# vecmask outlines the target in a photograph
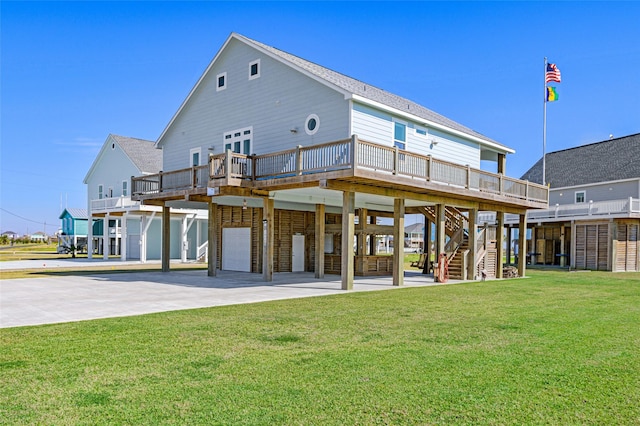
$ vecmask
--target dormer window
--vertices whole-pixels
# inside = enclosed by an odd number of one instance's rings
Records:
[[[260,59],[259,59],[249,63],[249,80],[252,80],[260,77]]]
[[[226,89],[227,83],[227,74],[225,71],[224,73],[218,74],[217,77],[217,82],[216,91],[220,91]]]

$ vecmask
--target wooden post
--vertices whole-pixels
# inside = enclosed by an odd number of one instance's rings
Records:
[[[369,248],[369,254],[374,257],[377,253],[377,245],[376,236],[377,235],[374,234],[370,235]],[[370,224],[376,225],[376,217],[374,216],[370,216]]]
[[[561,225],[560,244],[560,266],[565,268],[566,264],[565,241],[565,235],[566,229],[564,225]]]
[[[354,227],[355,205],[355,192],[345,191],[343,194],[342,219],[341,261],[341,268],[342,290],[353,290],[354,268]]]
[[[476,266],[477,255],[478,247],[477,249],[478,230],[477,217],[478,209],[470,209],[468,215],[468,239],[469,255],[467,265],[466,278],[470,280],[475,280],[477,275]],[[485,237],[486,235],[486,228],[485,230]]]
[[[302,163],[301,150],[302,146],[300,145],[299,144],[296,148],[296,174],[298,175],[302,175]]]
[[[170,217],[170,207],[165,204],[164,203],[162,213],[162,253],[161,257],[162,267],[162,272],[169,272],[170,270]]]
[[[274,235],[274,200],[270,198],[264,198],[263,201],[263,263],[262,261],[263,277],[264,281],[269,282],[273,281]]]
[[[393,263],[393,286],[402,286],[404,277],[404,239],[405,205],[405,200],[396,198],[394,201],[394,240]]]
[[[497,172],[499,174],[505,175],[506,173],[506,154],[500,153],[498,153]]]
[[[360,230],[357,235],[357,256],[366,256],[366,234],[365,234],[367,222],[367,208],[360,208],[358,211],[359,226]]]
[[[497,212],[497,226],[496,233],[497,239],[496,243],[497,245],[497,265],[496,278],[503,278],[503,272],[504,262],[503,258],[504,254],[504,222],[505,216],[504,212]]]
[[[324,278],[324,272],[325,254],[324,250],[325,240],[325,210],[326,208],[324,204],[316,204],[315,215],[315,278],[321,279]]]
[[[213,202],[209,202],[208,207],[208,242],[207,240],[208,248],[207,258],[208,266],[207,276],[215,277],[217,273],[217,248],[218,234],[217,211],[217,204]]]
[[[509,266],[511,264],[511,260],[512,256],[511,255],[512,251],[511,253],[512,228],[509,224],[506,228],[506,238],[507,242],[506,249],[506,262]]]
[[[427,256],[423,268],[423,274],[427,274],[431,272],[431,256],[432,252],[431,247],[432,234],[431,236],[432,228],[431,221],[428,219],[426,214],[424,215],[425,221],[424,235],[423,248],[423,253]]]
[[[445,217],[446,208],[445,204],[438,204],[436,207],[436,213],[437,217],[436,226],[436,242],[435,246],[436,253],[436,257],[435,261],[438,262],[440,254],[444,252],[445,244],[445,237],[446,215]]]
[[[518,271],[519,277],[524,277],[526,269],[526,257],[527,253],[526,238],[527,227],[526,222],[526,212],[519,214],[519,227],[518,250]]]

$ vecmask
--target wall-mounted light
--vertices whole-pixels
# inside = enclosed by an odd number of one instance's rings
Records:
[[[290,131],[293,135],[294,134],[298,132],[298,128],[296,127],[294,127],[290,129]]]
[[[431,142],[432,145],[437,145],[439,141],[434,139],[432,139]]]
[[[208,149],[208,151],[214,151],[215,149],[215,147],[214,146],[210,146],[206,149]]]
[[[242,209],[245,210],[247,209],[247,200],[245,199],[243,200]]]

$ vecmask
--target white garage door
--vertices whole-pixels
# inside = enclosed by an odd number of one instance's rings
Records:
[[[222,269],[233,271],[251,272],[251,228],[223,228],[222,243]]]

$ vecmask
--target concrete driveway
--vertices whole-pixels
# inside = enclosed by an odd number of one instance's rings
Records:
[[[105,274],[0,280],[0,328],[45,324],[136,315],[158,312],[316,296],[344,293],[339,276],[329,274],[322,280],[315,279],[313,273],[276,273],[272,282],[266,283],[259,274],[218,271],[218,277],[208,277],[205,270],[176,270],[168,273],[156,272],[134,272]],[[356,277],[353,291],[393,290],[391,277]],[[434,285],[433,276],[414,272],[405,272],[405,287],[413,287]]]

